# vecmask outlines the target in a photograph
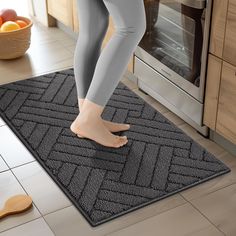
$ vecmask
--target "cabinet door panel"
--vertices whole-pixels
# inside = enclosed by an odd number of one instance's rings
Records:
[[[209,51],[213,54],[221,58],[222,58],[224,42],[225,33],[225,29],[227,12],[228,0],[214,0],[213,4],[212,19],[211,25],[210,40],[210,44]]]
[[[47,0],[48,13],[55,18],[63,23],[67,26],[69,26],[72,30],[73,28],[73,17],[72,10],[73,12],[72,5],[72,1],[70,0]]]
[[[219,99],[218,110],[216,126],[216,132],[217,132],[235,144],[236,144],[236,67],[233,66],[223,61],[222,72],[220,88]]]
[[[229,1],[226,26],[225,41],[223,55],[223,59],[228,62],[236,66],[236,0],[229,0]]]

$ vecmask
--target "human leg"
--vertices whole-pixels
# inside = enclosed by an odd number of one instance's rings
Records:
[[[146,28],[146,20],[144,4],[143,0],[103,0],[109,12],[112,17],[115,27],[115,32],[99,56],[91,83],[85,98],[99,105],[104,107],[117,86],[125,71],[127,67],[129,61],[134,51],[141,39],[145,32]]]
[[[91,82],[96,64],[98,59],[101,52],[101,46],[107,30],[109,22],[109,14],[105,5],[103,1],[91,0],[77,0],[78,11],[79,21],[79,34],[74,54],[74,71],[77,90],[79,110],[81,109],[86,95]],[[125,130],[129,128],[128,124],[117,123],[108,121],[103,119],[105,125],[109,131],[114,132]]]
[[[80,113],[77,118],[77,125],[76,132],[80,135],[90,138],[106,146],[118,147],[127,143],[126,136],[121,137],[109,136],[101,126],[105,126],[100,122],[101,118],[101,114],[108,100],[116,87],[124,72],[131,56],[145,31],[146,23],[145,12],[143,0],[103,0],[113,18],[116,27],[116,31],[100,55],[95,68],[94,75],[85,99]],[[90,117],[96,117],[92,119],[92,121]]]

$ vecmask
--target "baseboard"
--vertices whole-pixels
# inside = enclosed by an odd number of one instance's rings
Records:
[[[210,134],[209,138],[216,143],[225,149],[233,155],[235,155],[236,157],[236,145],[231,142],[223,137],[223,136],[214,131],[210,129]]]

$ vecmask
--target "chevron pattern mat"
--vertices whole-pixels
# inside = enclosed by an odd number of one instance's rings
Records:
[[[79,113],[73,68],[7,84],[0,86],[0,115],[36,159],[92,226],[96,226],[101,224],[191,187],[231,171],[228,167],[196,142],[174,124],[157,111],[120,81],[102,113],[104,119],[116,122],[123,122],[131,124],[130,130],[118,132],[116,134],[127,135],[129,142],[124,146],[117,149],[103,146],[89,139],[81,139],[71,132],[69,126]]]

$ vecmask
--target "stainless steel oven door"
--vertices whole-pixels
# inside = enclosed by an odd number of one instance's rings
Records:
[[[203,0],[145,0],[145,5],[147,24],[147,29],[135,52],[136,56],[153,68],[158,72],[174,83],[199,101],[203,102],[206,63],[207,57],[210,19],[211,15],[211,0],[207,1]]]

